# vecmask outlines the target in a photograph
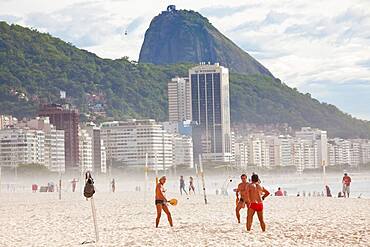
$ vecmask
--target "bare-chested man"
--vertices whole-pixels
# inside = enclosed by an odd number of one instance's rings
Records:
[[[157,213],[156,223],[156,227],[158,227],[161,215],[162,209],[166,213],[169,223],[171,227],[173,226],[171,214],[167,206],[167,200],[164,194],[165,192],[164,185],[166,181],[166,177],[164,176],[159,179],[159,183],[156,186],[155,205],[156,205]]]
[[[251,178],[251,183],[248,185],[247,190],[246,197],[247,195],[247,202],[249,206],[247,214],[247,222],[246,226],[248,231],[252,230],[251,229],[254,213],[257,212],[258,218],[259,219],[262,231],[265,231],[266,227],[263,217],[263,203],[262,201],[271,193],[264,188],[260,185],[260,182],[257,174],[253,174]]]
[[[235,190],[236,194],[236,199],[237,203],[236,208],[236,216],[239,224],[240,222],[240,210],[245,207],[246,199],[247,186],[248,186],[247,178],[246,174],[242,174],[241,177],[242,182],[239,184],[237,189]]]

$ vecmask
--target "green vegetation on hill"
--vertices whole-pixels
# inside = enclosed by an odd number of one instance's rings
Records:
[[[115,60],[103,59],[89,52],[82,50],[49,35],[15,25],[10,26],[4,22],[0,22],[0,113],[12,114],[18,117],[34,116],[40,103],[58,101],[60,89],[66,91],[69,101],[78,106],[82,113],[103,119],[107,117],[97,114],[104,110],[107,116],[117,119],[132,117],[146,117],[161,120],[167,120],[167,82],[174,76],[186,76],[190,64],[157,65],[147,64],[137,64],[124,58]],[[268,76],[254,75],[244,75],[231,73],[230,82],[231,116],[232,122],[237,123],[245,122],[262,124],[271,123],[287,123],[294,127],[311,126],[328,130],[331,136],[370,138],[370,126],[369,122],[358,120],[338,110],[335,106],[324,104],[285,85],[278,80]],[[98,98],[90,97],[99,94]]]

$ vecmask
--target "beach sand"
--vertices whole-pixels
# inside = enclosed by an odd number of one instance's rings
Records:
[[[95,240],[94,229],[90,202],[85,200],[80,193],[64,193],[62,200],[58,201],[58,193],[0,193],[0,246],[185,246],[344,246],[370,246],[370,199],[353,199],[310,197],[268,197],[265,202],[265,217],[268,230],[262,234],[256,216],[251,233],[245,230],[245,221],[246,211],[242,209],[242,224],[237,224],[234,212],[235,200],[233,196],[219,196],[213,195],[208,197],[209,205],[204,205],[203,196],[192,196],[188,199],[184,196],[168,194],[168,198],[176,197],[180,200],[176,207],[170,206],[174,222],[174,227],[170,229],[164,212],[158,229],[154,228],[155,220],[155,210],[153,192],[148,193],[144,203],[144,193],[124,192],[114,193],[97,193],[94,197],[97,210],[97,218],[100,240],[98,244],[80,244],[86,241]]]

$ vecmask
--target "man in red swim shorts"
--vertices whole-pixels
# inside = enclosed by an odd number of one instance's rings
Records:
[[[247,202],[249,206],[247,214],[247,222],[246,226],[248,231],[252,230],[251,229],[254,214],[257,212],[258,219],[259,219],[262,231],[265,231],[266,227],[263,217],[263,203],[262,201],[271,193],[264,188],[259,184],[259,179],[257,174],[253,174],[251,178],[251,183],[248,185],[247,190]]]

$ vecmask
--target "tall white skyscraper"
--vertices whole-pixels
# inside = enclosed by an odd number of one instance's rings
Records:
[[[191,105],[192,121],[196,123],[193,129],[193,135],[195,162],[198,158],[201,153],[204,160],[226,162],[230,162],[232,157],[231,152],[230,114],[229,99],[229,74],[228,69],[216,64],[212,65],[208,64],[202,64],[189,70],[189,75],[191,86]]]
[[[191,119],[191,90],[190,85],[189,78],[184,78],[176,77],[171,80],[168,84],[168,96],[169,118],[169,122],[178,122]]]

